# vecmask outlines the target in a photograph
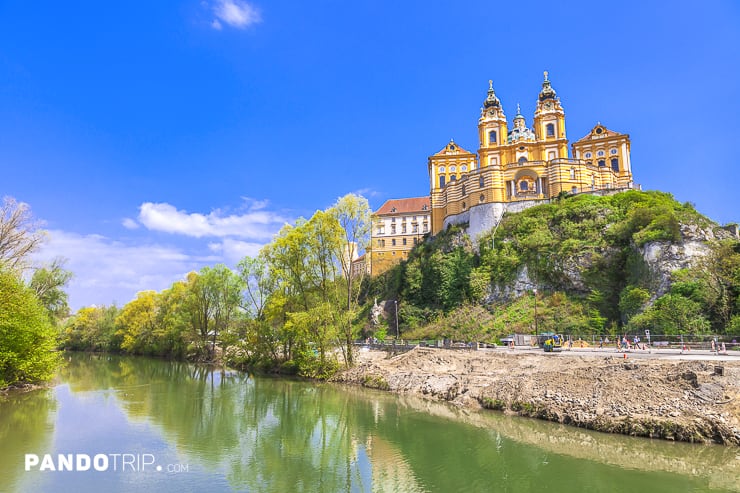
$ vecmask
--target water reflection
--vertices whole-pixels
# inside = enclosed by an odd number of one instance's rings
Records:
[[[12,392],[7,395],[0,395],[0,469],[2,473],[0,477],[0,491],[11,490],[17,487],[24,470],[24,453],[36,450],[45,450],[49,448],[56,414],[56,403],[51,390],[45,389],[25,393]]]
[[[282,379],[254,378],[235,372],[212,371],[203,367],[148,359],[72,354],[59,379],[63,383],[54,390],[18,396],[15,402],[0,402],[0,434],[2,464],[13,464],[10,476],[0,476],[0,491],[134,491],[143,490],[171,491],[332,492],[369,491],[419,492],[490,491],[646,491],[740,491],[738,449],[680,444],[606,435],[488,412],[467,412],[440,403],[355,388]],[[128,451],[157,454],[158,460],[190,466],[186,474],[84,474],[22,473],[22,452],[37,449],[43,453]]]

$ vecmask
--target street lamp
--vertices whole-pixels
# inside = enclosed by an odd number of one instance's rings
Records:
[[[533,287],[534,303],[534,325],[535,327],[536,339],[538,339],[538,332],[537,311],[537,289]]]
[[[396,333],[396,338],[399,339],[399,335],[398,316],[398,304],[397,300],[394,300],[395,310],[395,319],[396,329],[397,335]]]

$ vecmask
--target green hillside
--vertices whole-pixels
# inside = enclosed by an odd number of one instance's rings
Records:
[[[534,315],[536,295],[538,329],[577,334],[598,334],[651,329],[656,333],[674,334],[727,333],[740,334],[740,244],[735,236],[696,211],[690,203],[678,203],[669,193],[630,191],[607,196],[582,195],[567,197],[517,213],[505,214],[498,228],[480,237],[476,245],[464,232],[464,227],[455,226],[418,246],[406,261],[373,281],[369,298],[398,299],[400,333],[405,337],[443,337],[488,340],[513,332],[534,332]],[[662,254],[653,259],[655,250]]]

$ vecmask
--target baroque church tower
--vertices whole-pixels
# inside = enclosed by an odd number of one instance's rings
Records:
[[[467,151],[451,140],[443,149],[428,158],[432,220],[431,233],[435,234],[451,223],[466,222],[491,214],[499,219],[504,210],[521,209],[550,199],[561,194],[592,193],[633,188],[630,158],[629,136],[609,130],[599,123],[588,135],[573,144],[573,158],[569,157],[565,121],[565,112],[549,78],[548,72],[544,72],[544,79],[537,100],[532,129],[528,128],[519,106],[510,130],[500,101],[490,81],[478,122],[479,149],[476,154]]]

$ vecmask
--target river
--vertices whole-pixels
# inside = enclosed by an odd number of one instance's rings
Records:
[[[440,403],[364,389],[280,378],[257,377],[182,363],[141,358],[69,353],[53,388],[0,396],[0,492],[213,492],[228,491],[267,492],[622,492],[685,492],[740,491],[740,450],[735,448],[677,443],[602,434],[493,412],[461,410]]]

